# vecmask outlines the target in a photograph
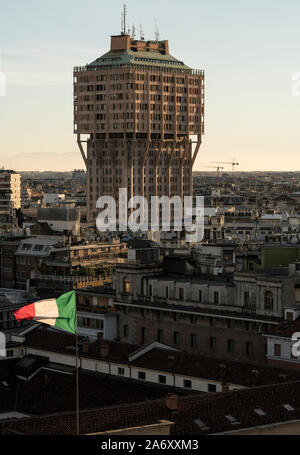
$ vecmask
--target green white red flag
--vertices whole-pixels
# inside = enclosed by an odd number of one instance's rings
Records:
[[[76,334],[77,328],[76,305],[76,291],[72,291],[62,295],[56,299],[50,299],[39,301],[23,307],[15,312],[14,315],[17,321],[26,320],[34,320],[57,328],[71,333]]]

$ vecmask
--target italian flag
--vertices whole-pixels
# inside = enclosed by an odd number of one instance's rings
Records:
[[[71,333],[76,334],[77,325],[76,310],[76,291],[72,291],[62,295],[58,298],[39,301],[26,306],[13,313],[17,321],[26,320],[34,320],[57,328]]]

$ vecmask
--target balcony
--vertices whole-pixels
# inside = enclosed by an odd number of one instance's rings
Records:
[[[255,303],[254,305],[246,305],[243,307],[242,308],[242,313],[251,314],[256,314],[257,312]]]

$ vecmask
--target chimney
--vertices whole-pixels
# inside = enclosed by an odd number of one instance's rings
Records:
[[[254,386],[255,385],[258,383],[259,371],[257,370],[252,370],[251,373],[251,382]]]
[[[87,352],[88,354],[89,348],[89,341],[87,340],[83,340],[82,345],[82,353],[86,354]]]
[[[230,391],[229,384],[225,383],[222,383],[222,392],[228,392]]]
[[[226,374],[227,368],[226,364],[225,363],[221,363],[219,366],[220,370],[220,374],[222,378],[224,378]]]
[[[172,369],[174,367],[175,363],[175,356],[170,356],[169,354],[168,358],[168,362],[167,363],[168,369]]]
[[[51,376],[47,375],[49,374],[44,374],[44,385],[47,386],[51,383]]]
[[[101,357],[107,357],[109,354],[110,347],[108,342],[102,342],[100,346],[100,353]]]
[[[167,408],[172,411],[177,411],[178,409],[178,396],[175,394],[167,394],[165,398],[165,403]]]

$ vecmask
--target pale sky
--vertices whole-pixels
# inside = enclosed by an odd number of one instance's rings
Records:
[[[192,67],[205,70],[206,78],[205,135],[195,170],[201,170],[202,163],[209,164],[213,161],[231,161],[234,157],[240,162],[240,170],[300,170],[300,97],[291,96],[292,75],[300,71],[300,0],[211,0],[207,1],[193,0],[127,0],[129,25],[135,22],[137,29],[142,22],[146,39],[153,39],[156,18],[160,29],[160,38],[169,40],[170,53]],[[56,154],[50,165],[53,170],[70,170],[83,165],[73,132],[72,81],[72,67],[89,63],[109,49],[110,35],[120,33],[121,0],[84,0],[0,0],[0,48],[2,52],[1,70],[6,76],[6,97],[0,97],[0,166],[9,159],[9,166],[18,170],[19,154]],[[38,156],[30,156],[27,169],[39,169]],[[63,159],[63,154],[77,153],[75,161]]]

